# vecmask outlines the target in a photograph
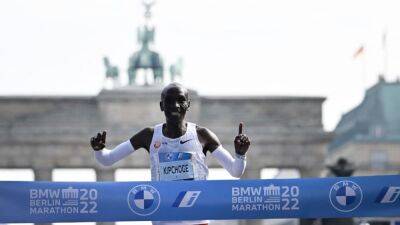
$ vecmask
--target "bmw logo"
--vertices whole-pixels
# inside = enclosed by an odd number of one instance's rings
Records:
[[[355,210],[361,204],[363,196],[362,191],[362,190],[359,185],[352,181],[339,181],[333,185],[330,191],[330,201],[332,206],[337,210],[343,212],[349,212]]]
[[[172,153],[167,153],[166,155],[166,159],[169,161],[172,159],[173,155]]]
[[[128,202],[129,207],[131,211],[138,215],[145,216],[153,214],[159,207],[161,199],[160,200],[160,195],[157,189],[149,185],[138,185],[133,188],[129,191],[127,200]]]

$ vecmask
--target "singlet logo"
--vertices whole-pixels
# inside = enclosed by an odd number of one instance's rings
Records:
[[[330,201],[332,206],[337,210],[343,212],[349,212],[355,210],[361,204],[363,196],[362,191],[362,190],[359,185],[352,181],[339,181],[333,185],[330,191]]]
[[[155,141],[154,146],[155,149],[157,149],[161,146],[161,142],[159,141]]]
[[[174,155],[172,152],[170,153],[166,153],[166,156],[165,157],[167,161],[171,161]]]
[[[161,200],[160,195],[157,189],[156,190],[153,186],[147,185],[138,185],[133,188],[129,191],[127,200],[128,202],[129,208],[130,208],[132,212],[141,216],[145,216],[153,214],[159,207]]]
[[[181,139],[180,144],[183,144],[192,140],[194,139],[189,139],[184,141],[183,142]]]

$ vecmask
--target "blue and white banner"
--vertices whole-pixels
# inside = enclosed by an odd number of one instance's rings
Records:
[[[389,176],[375,176],[340,178],[285,179],[249,180],[153,182],[0,182],[0,223],[28,222],[41,223],[47,222],[112,221],[173,220],[228,219],[304,218],[373,217],[385,217],[400,216],[400,176],[396,175]]]

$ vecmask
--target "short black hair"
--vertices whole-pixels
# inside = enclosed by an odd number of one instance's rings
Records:
[[[185,94],[185,96],[188,100],[189,98],[189,94],[188,90],[184,86],[179,83],[175,82],[171,83],[164,87],[161,93],[161,100],[163,100],[164,99],[167,92],[169,90],[173,88],[182,89]]]

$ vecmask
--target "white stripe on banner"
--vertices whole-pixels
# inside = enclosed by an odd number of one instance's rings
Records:
[[[339,178],[244,180],[206,181],[145,182],[26,182],[6,181],[0,182],[0,223],[28,222],[35,223],[64,222],[79,222],[177,220],[195,220],[212,219],[216,220],[284,218],[333,218],[356,217],[391,217],[400,215],[400,175],[390,175],[388,176],[374,176]]]

